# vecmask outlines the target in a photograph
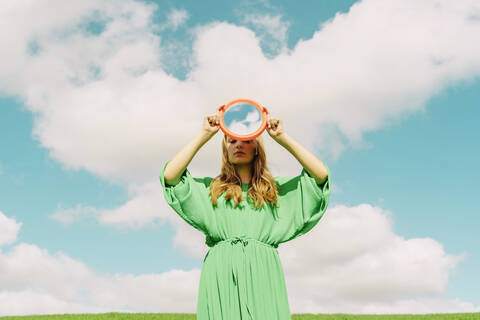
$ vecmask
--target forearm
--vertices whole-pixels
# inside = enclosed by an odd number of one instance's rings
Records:
[[[175,185],[180,182],[180,178],[187,167],[195,155],[198,151],[211,137],[211,135],[201,129],[196,136],[186,145],[170,160],[165,168],[164,173],[165,182],[170,185]]]
[[[289,151],[301,164],[310,175],[315,178],[317,184],[321,184],[327,179],[328,173],[327,169],[321,161],[313,154],[292,138],[285,133],[283,133],[281,138],[277,139],[277,142]]]

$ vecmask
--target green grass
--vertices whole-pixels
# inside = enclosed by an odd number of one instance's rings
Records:
[[[115,313],[93,314],[66,314],[22,316],[6,316],[0,317],[3,320],[93,320],[196,320],[195,314],[161,313]],[[375,315],[369,315],[363,314],[361,315],[347,314],[292,314],[292,320],[387,320],[388,319],[399,320],[480,320],[480,313],[446,313],[442,314],[397,314]]]

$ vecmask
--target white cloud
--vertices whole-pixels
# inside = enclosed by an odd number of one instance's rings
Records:
[[[0,316],[9,315],[17,315],[67,313],[100,313],[116,311],[121,312],[195,312],[200,270],[194,269],[187,271],[174,269],[163,273],[134,275],[130,274],[108,274],[99,272],[89,267],[80,260],[72,258],[60,251],[53,254],[44,249],[32,244],[22,242],[13,246],[7,251],[0,250]],[[15,239],[21,225],[0,212],[0,233],[1,237],[0,246],[10,243]]]
[[[172,215],[166,212],[168,207],[163,199],[158,196],[161,191],[161,186],[159,182],[155,182],[138,186],[131,186],[129,193],[131,199],[119,207],[113,208],[96,208],[91,206],[79,204],[72,208],[65,208],[61,205],[58,205],[58,209],[47,216],[52,219],[57,221],[65,225],[70,225],[76,221],[83,219],[96,219],[99,223],[116,227],[120,229],[136,229],[148,226],[152,226],[159,220],[162,222],[171,219]]]
[[[65,225],[70,225],[76,220],[87,217],[95,217],[97,210],[96,208],[89,206],[79,205],[79,203],[76,207],[72,208],[68,208],[64,209],[59,204],[59,208],[53,213],[49,215],[49,217]]]
[[[29,288],[25,288],[24,290],[12,291],[14,290],[0,290],[0,316],[51,314],[76,313],[100,313],[111,312],[109,308],[93,307],[89,304],[85,304],[68,301],[61,297],[53,296],[48,293],[42,292],[37,292]]]
[[[114,208],[96,208],[86,205],[78,205],[72,208],[62,208],[62,205],[54,212],[48,215],[51,219],[59,222],[64,225],[70,225],[77,221],[85,219],[95,219],[101,224],[116,228],[120,231],[124,231],[135,230],[146,227],[150,227],[162,224],[168,221],[175,229],[175,235],[173,241],[174,246],[179,248],[185,255],[197,258],[202,259],[209,249],[205,245],[205,235],[201,232],[189,226],[168,206],[163,197],[160,183],[156,181],[151,183],[142,185],[131,186],[129,193],[131,199],[121,206]]]
[[[159,37],[153,33],[150,19],[153,8],[139,2],[125,0],[120,2],[94,2],[68,7],[66,18],[53,19],[47,7],[30,7],[19,2],[0,13],[5,25],[19,31],[15,35],[1,34],[10,44],[1,52],[0,85],[4,91],[24,97],[28,108],[37,113],[34,125],[34,135],[56,160],[71,169],[84,169],[113,182],[145,183],[158,171],[159,163],[170,157],[199,130],[203,116],[214,111],[221,104],[238,97],[250,97],[267,106],[274,116],[283,119],[286,130],[295,138],[311,149],[317,147],[326,155],[338,157],[348,145],[361,146],[363,133],[384,127],[412,113],[422,111],[425,101],[453,82],[471,79],[480,72],[480,44],[475,40],[480,28],[480,24],[470,17],[479,10],[475,2],[415,2],[387,3],[371,0],[355,4],[348,13],[340,14],[324,25],[309,39],[300,41],[293,50],[278,55],[272,59],[265,57],[255,33],[247,28],[225,23],[214,23],[197,28],[190,70],[184,82],[164,73],[160,66],[167,65]],[[296,162],[283,155],[285,150],[268,144],[270,164],[285,175],[297,172]],[[98,35],[88,34],[75,27],[95,10],[102,12],[102,21],[106,21],[105,30]],[[213,175],[211,164],[219,161],[218,144],[209,143],[201,161],[191,164]],[[35,37],[39,48],[37,55],[27,55],[28,44]],[[54,30],[73,30],[59,37]]]
[[[253,27],[259,37],[262,44],[266,49],[268,56],[272,57],[283,51],[287,51],[287,33],[290,23],[286,21],[282,21],[282,16],[278,15],[262,14],[256,13],[254,14],[246,14],[243,18],[243,23]]]
[[[167,21],[165,26],[174,30],[177,30],[179,26],[183,25],[188,19],[189,15],[187,11],[183,9],[174,9],[173,8],[168,16]]]
[[[278,248],[285,275],[292,313],[405,313],[472,312],[480,311],[480,307],[458,299],[449,299],[444,296],[449,275],[464,256],[447,254],[441,244],[430,238],[404,239],[393,232],[392,213],[367,205],[361,205],[356,207],[337,206],[329,210],[316,228],[291,242],[281,244]],[[154,274],[109,274],[97,272],[80,261],[60,252],[53,254],[35,245],[21,242],[6,252],[0,252],[0,284],[0,315],[17,315],[59,313],[148,312],[195,312],[200,274],[200,270],[194,269],[189,271],[177,270]],[[202,260],[207,248],[203,243],[204,238],[182,221],[178,226],[177,237],[182,238],[178,242],[192,256]],[[0,228],[8,220],[4,219],[0,221]]]
[[[19,230],[22,225],[22,223],[16,222],[15,219],[9,218],[4,214],[0,210],[0,246],[3,245],[10,244],[16,241]]]
[[[124,274],[103,274],[90,268],[80,261],[69,257],[61,252],[53,254],[32,244],[20,243],[6,253],[0,252],[0,282],[3,286],[0,290],[0,315],[18,315],[64,313],[100,313],[116,311],[121,312],[140,312],[144,311],[153,312],[195,312],[195,304],[200,270],[196,269],[190,271],[172,270],[163,273],[138,275]]]
[[[330,208],[316,227],[308,233],[279,247],[279,253],[284,266],[287,284],[293,312],[328,313],[412,313],[476,311],[480,309],[469,303],[447,299],[445,294],[449,276],[459,262],[466,257],[465,253],[456,256],[446,253],[442,245],[433,239],[429,238],[406,239],[394,233],[393,226],[392,213],[366,204],[353,207],[348,207],[341,205]]]

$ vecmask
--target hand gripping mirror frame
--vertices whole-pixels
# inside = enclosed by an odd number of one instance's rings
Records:
[[[238,140],[244,141],[248,140],[252,140],[259,136],[265,129],[267,125],[267,116],[269,113],[267,108],[258,104],[258,103],[252,100],[248,99],[237,99],[231,101],[226,104],[219,107],[217,111],[220,111],[220,119],[219,124],[220,128],[224,133],[226,135],[233,139]],[[233,105],[237,103],[248,103],[256,107],[259,111],[262,117],[262,121],[260,127],[254,132],[250,134],[244,135],[239,135],[234,133],[227,128],[223,120],[224,113]]]

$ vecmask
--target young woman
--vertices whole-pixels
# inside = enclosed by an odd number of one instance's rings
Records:
[[[304,167],[297,177],[272,177],[267,168],[265,148],[261,137],[248,141],[238,141],[224,135],[222,143],[222,160],[221,173],[216,177],[192,177],[187,167],[198,150],[218,131],[219,113],[205,116],[202,128],[193,140],[162,166],[160,179],[166,201],[186,222],[206,235],[206,243],[210,248],[203,261],[198,292],[197,320],[282,320],[291,319],[285,280],[277,249],[279,244],[293,239],[311,230],[318,222],[326,210],[330,193],[330,169],[285,132],[281,120],[268,116],[266,130],[273,139],[288,150]]]

